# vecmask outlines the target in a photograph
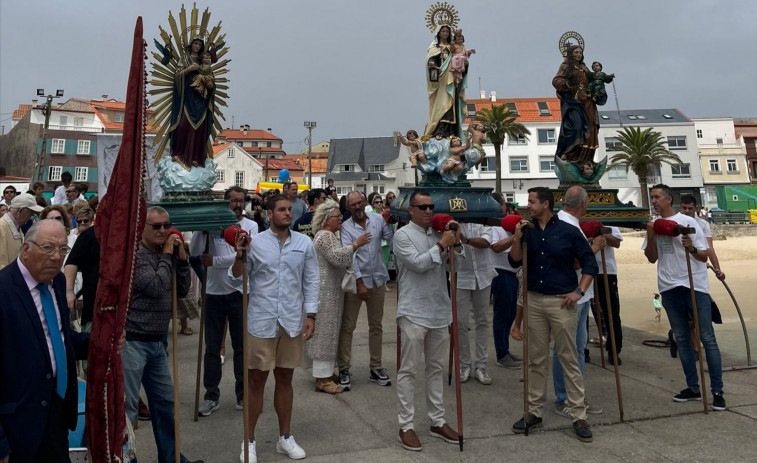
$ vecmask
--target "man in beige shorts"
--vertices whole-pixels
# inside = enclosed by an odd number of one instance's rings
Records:
[[[270,220],[270,228],[247,241],[241,235],[237,241],[237,258],[231,269],[232,277],[239,278],[245,270],[248,274],[251,292],[248,304],[249,361],[248,365],[250,412],[249,421],[251,432],[249,444],[242,443],[241,461],[247,448],[250,462],[257,462],[254,437],[256,424],[262,409],[264,388],[270,371],[273,370],[275,380],[274,405],[279,420],[279,436],[275,451],[288,455],[291,459],[305,459],[306,453],[295,441],[290,432],[293,403],[292,377],[294,369],[303,362],[303,342],[313,335],[318,304],[319,286],[319,274],[317,258],[312,242],[308,236],[290,230],[292,204],[288,196],[276,195],[268,200],[268,216]],[[247,252],[247,265],[246,270],[241,256]]]

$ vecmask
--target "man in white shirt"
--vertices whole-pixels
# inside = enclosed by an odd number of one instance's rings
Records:
[[[51,201],[53,205],[64,205],[69,202],[67,198],[66,191],[70,185],[72,180],[72,174],[69,172],[62,172],[61,177],[62,185],[56,188],[52,201]]]
[[[725,275],[721,270],[718,258],[714,248],[711,229],[710,225],[707,220],[697,217],[696,212],[697,203],[696,198],[692,195],[683,195],[681,197],[680,212],[685,215],[694,218],[697,222],[702,230],[708,245],[708,257],[716,273],[718,279],[723,280],[725,279]]]
[[[610,309],[612,310],[613,324],[613,330],[616,347],[618,365],[623,365],[619,355],[622,349],[622,342],[623,338],[620,314],[620,304],[619,299],[617,266],[615,258],[615,248],[619,248],[620,244],[623,239],[621,232],[617,227],[610,227],[613,233],[604,235],[607,245],[604,249],[610,300]],[[597,287],[595,293],[595,298],[602,310],[602,321],[605,327],[609,327],[609,323],[607,301],[604,282],[601,252],[596,252],[596,257],[599,270],[597,277]],[[609,336],[604,346],[608,357],[608,362],[613,363],[612,352],[612,345]]]
[[[0,200],[0,205],[10,206],[11,202],[16,195],[17,191],[14,185],[9,185],[4,188],[3,192],[3,196]]]
[[[292,378],[294,369],[303,363],[303,342],[312,337],[317,313],[320,281],[317,257],[312,241],[305,235],[290,230],[292,219],[292,204],[290,199],[283,195],[274,195],[267,200],[270,228],[252,238],[248,243],[242,236],[237,241],[236,259],[230,270],[232,277],[241,278],[243,271],[248,273],[251,292],[248,304],[247,330],[249,335],[249,362],[248,366],[250,411],[249,422],[251,431],[250,442],[242,445],[242,456],[247,450],[251,461],[256,461],[254,433],[262,409],[264,389],[269,372],[273,370],[276,383],[274,401],[279,423],[279,436],[276,446],[276,452],[287,454],[292,459],[305,459],[306,453],[295,441],[290,433],[293,399]],[[247,267],[243,264],[242,255],[247,252]]]
[[[448,248],[454,245],[455,249],[462,249],[458,234],[450,230],[441,233],[432,229],[430,224],[434,206],[430,194],[422,189],[411,193],[408,208],[412,221],[398,230],[394,235],[393,246],[398,268],[398,297],[397,320],[401,336],[400,364],[398,368],[397,380],[399,440],[403,448],[413,451],[419,451],[423,449],[414,430],[414,405],[415,375],[420,363],[421,355],[425,357],[426,402],[430,425],[430,435],[454,444],[458,444],[458,433],[446,423],[443,397],[445,365],[449,355],[449,326],[451,322],[451,303],[448,295],[445,263]]]
[[[244,385],[243,344],[244,327],[242,300],[242,281],[228,279],[228,270],[234,263],[236,254],[235,249],[229,245],[221,234],[216,233],[210,234],[197,232],[190,243],[190,253],[194,256],[201,255],[203,265],[207,267],[207,281],[205,315],[205,334],[204,375],[203,380],[206,391],[203,404],[199,407],[199,416],[208,416],[220,407],[219,403],[220,393],[219,384],[222,377],[222,368],[220,352],[225,327],[227,320],[232,344],[235,382],[236,410],[243,410]],[[238,221],[238,225],[251,236],[258,234],[257,223],[243,216],[245,193],[244,188],[233,186],[226,191],[225,196]],[[206,240],[208,240],[208,252],[204,253]]]
[[[557,215],[559,219],[572,225],[580,230],[579,219],[586,213],[588,201],[588,195],[585,189],[579,186],[573,186],[566,191],[563,208]],[[583,353],[586,347],[588,339],[587,321],[590,308],[590,301],[594,294],[593,281],[577,303],[578,317],[576,344],[578,355],[578,363],[582,378],[585,378],[585,358]],[[557,349],[553,349],[553,382],[556,398],[555,405],[557,414],[567,417],[571,417],[567,410],[567,395],[563,373],[563,369],[558,358]],[[606,246],[606,239],[602,236],[598,236],[591,244],[592,250],[595,254]],[[595,414],[603,413],[603,409],[592,404],[586,399],[586,413]],[[577,282],[581,280],[582,270],[576,270]]]
[[[490,261],[489,250],[492,240],[490,227],[475,223],[460,223],[460,232],[466,258],[457,259],[457,308],[459,349],[461,370],[460,372],[461,382],[467,382],[471,374],[471,364],[470,343],[468,329],[470,312],[472,308],[475,321],[475,351],[474,376],[482,385],[489,385],[493,382],[487,371],[488,351],[488,311],[491,294],[491,285],[497,273]]]
[[[712,317],[706,263],[709,254],[707,242],[695,218],[673,211],[673,194],[669,187],[663,184],[652,186],[651,195],[652,206],[662,219],[666,219],[696,230],[693,235],[668,236],[655,233],[654,222],[648,223],[646,237],[642,247],[649,262],[653,263],[658,262],[658,286],[666,312],[677,341],[679,357],[686,377],[687,388],[674,396],[674,401],[681,402],[701,400],[702,396],[699,386],[695,354],[690,343],[689,321],[693,312],[688,271],[685,253],[689,253],[693,283],[699,321],[700,339],[704,347],[710,378],[710,385],[713,396],[712,409],[721,411],[727,408],[723,397],[722,360],[712,325]]]
[[[344,246],[354,243],[362,234],[370,233],[372,237],[378,237],[358,249],[354,255],[352,268],[355,274],[357,289],[357,294],[346,293],[341,327],[339,336],[338,351],[339,386],[346,390],[351,389],[350,367],[352,340],[360,308],[365,301],[369,330],[369,342],[370,364],[369,380],[382,386],[391,386],[391,381],[386,371],[382,366],[383,320],[384,301],[386,292],[384,286],[389,279],[382,252],[381,240],[392,241],[393,229],[380,214],[364,213],[362,196],[358,191],[352,191],[347,196],[347,208],[353,215],[342,224],[341,241]]]

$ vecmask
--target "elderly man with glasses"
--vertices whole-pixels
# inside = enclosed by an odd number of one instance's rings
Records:
[[[43,210],[37,203],[33,195],[25,193],[13,198],[7,213],[0,217],[0,269],[6,267],[18,257],[21,248],[24,241],[23,235],[21,231],[21,226],[27,223],[31,217]]]

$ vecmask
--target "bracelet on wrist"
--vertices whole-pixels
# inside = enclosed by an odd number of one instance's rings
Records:
[[[309,313],[305,316],[309,319],[311,319],[315,320],[316,318],[316,314],[314,313]]]
[[[73,290],[66,290],[66,294],[69,295],[67,294],[75,295],[75,291]]]

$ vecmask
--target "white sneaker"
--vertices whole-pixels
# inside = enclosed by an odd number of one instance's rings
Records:
[[[305,451],[296,443],[292,435],[287,438],[280,436],[276,445],[276,452],[286,454],[289,458],[294,459],[304,459],[306,455]]]
[[[460,379],[461,383],[465,383],[469,380],[471,371],[470,372],[470,367],[464,366],[463,365],[460,369]]]
[[[249,463],[257,463],[257,458],[256,454],[255,441],[251,442],[248,442],[248,457]],[[244,451],[245,446],[244,442],[241,444],[240,463],[244,463],[244,455],[245,449]]]
[[[483,385],[489,385],[493,382],[491,378],[488,374],[486,370],[481,368],[477,368],[475,371],[475,378]]]

